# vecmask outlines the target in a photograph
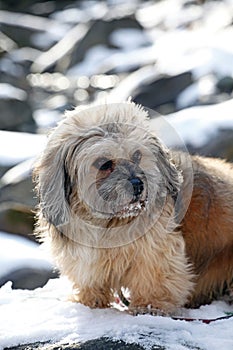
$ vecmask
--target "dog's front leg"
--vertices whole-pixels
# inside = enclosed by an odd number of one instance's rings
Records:
[[[177,267],[173,265],[169,270],[169,262],[165,261],[160,264],[157,260],[157,265],[153,264],[146,264],[141,261],[138,265],[137,262],[128,273],[126,280],[126,285],[130,292],[130,304],[129,308],[132,313],[144,313],[148,310],[149,313],[172,313],[179,307],[184,305],[188,297],[193,286],[190,275],[185,268],[181,270],[180,266]]]
[[[156,283],[152,283],[148,284],[143,283],[143,285],[131,285],[129,289],[130,289],[130,300],[129,311],[133,314],[143,314],[147,313],[154,314],[166,314],[174,312],[177,306],[177,301],[172,297],[171,293],[167,292],[160,284],[160,282]]]
[[[110,289],[106,287],[100,286],[95,285],[95,286],[88,287],[90,286],[80,287],[82,288],[74,286],[74,291],[71,297],[72,301],[81,303],[91,308],[105,308],[109,307],[111,302],[113,301],[113,297]]]

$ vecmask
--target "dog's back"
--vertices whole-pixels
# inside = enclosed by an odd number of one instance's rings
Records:
[[[182,230],[186,245],[187,254],[194,266],[195,273],[197,274],[197,284],[189,306],[195,307],[201,304],[210,302],[213,299],[220,296],[226,292],[232,292],[233,284],[233,166],[219,159],[205,158],[195,156],[192,158],[193,168],[193,190],[190,204],[182,223]]]

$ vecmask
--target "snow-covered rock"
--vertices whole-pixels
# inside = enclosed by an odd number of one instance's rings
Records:
[[[0,286],[11,280],[14,288],[19,289],[34,289],[43,285],[51,278],[58,275],[53,273],[53,265],[51,260],[38,244],[27,239],[16,235],[0,232]]]
[[[177,139],[183,140],[184,144],[190,144],[194,147],[203,147],[212,139],[217,135],[220,130],[233,130],[233,99],[215,105],[203,106],[199,106],[188,108],[166,116],[157,118],[151,120],[151,127],[161,138],[165,143],[169,147],[177,146]]]

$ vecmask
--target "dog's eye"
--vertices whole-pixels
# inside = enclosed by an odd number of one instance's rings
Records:
[[[99,170],[104,171],[104,170],[108,170],[112,169],[113,165],[113,162],[110,160],[106,162],[99,168]]]
[[[131,157],[132,161],[137,164],[139,164],[141,160],[142,156],[142,154],[140,150],[136,150]]]
[[[113,161],[111,160],[106,159],[108,158],[98,158],[93,164],[95,168],[96,168],[101,171],[112,170],[113,168]]]

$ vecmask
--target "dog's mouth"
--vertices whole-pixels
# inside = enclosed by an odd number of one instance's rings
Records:
[[[119,211],[116,213],[115,217],[119,218],[120,219],[132,218],[138,216],[141,212],[146,210],[148,203],[147,197],[145,200],[139,200],[135,202],[132,202],[125,206]]]
[[[112,220],[114,218],[120,221],[126,219],[132,219],[138,216],[143,212],[147,210],[148,206],[148,201],[147,197],[144,199],[139,199],[138,201],[130,202],[130,203],[123,206],[118,210],[114,212],[108,213],[107,213],[103,211],[99,211],[95,210],[95,214],[94,216],[98,219]]]

